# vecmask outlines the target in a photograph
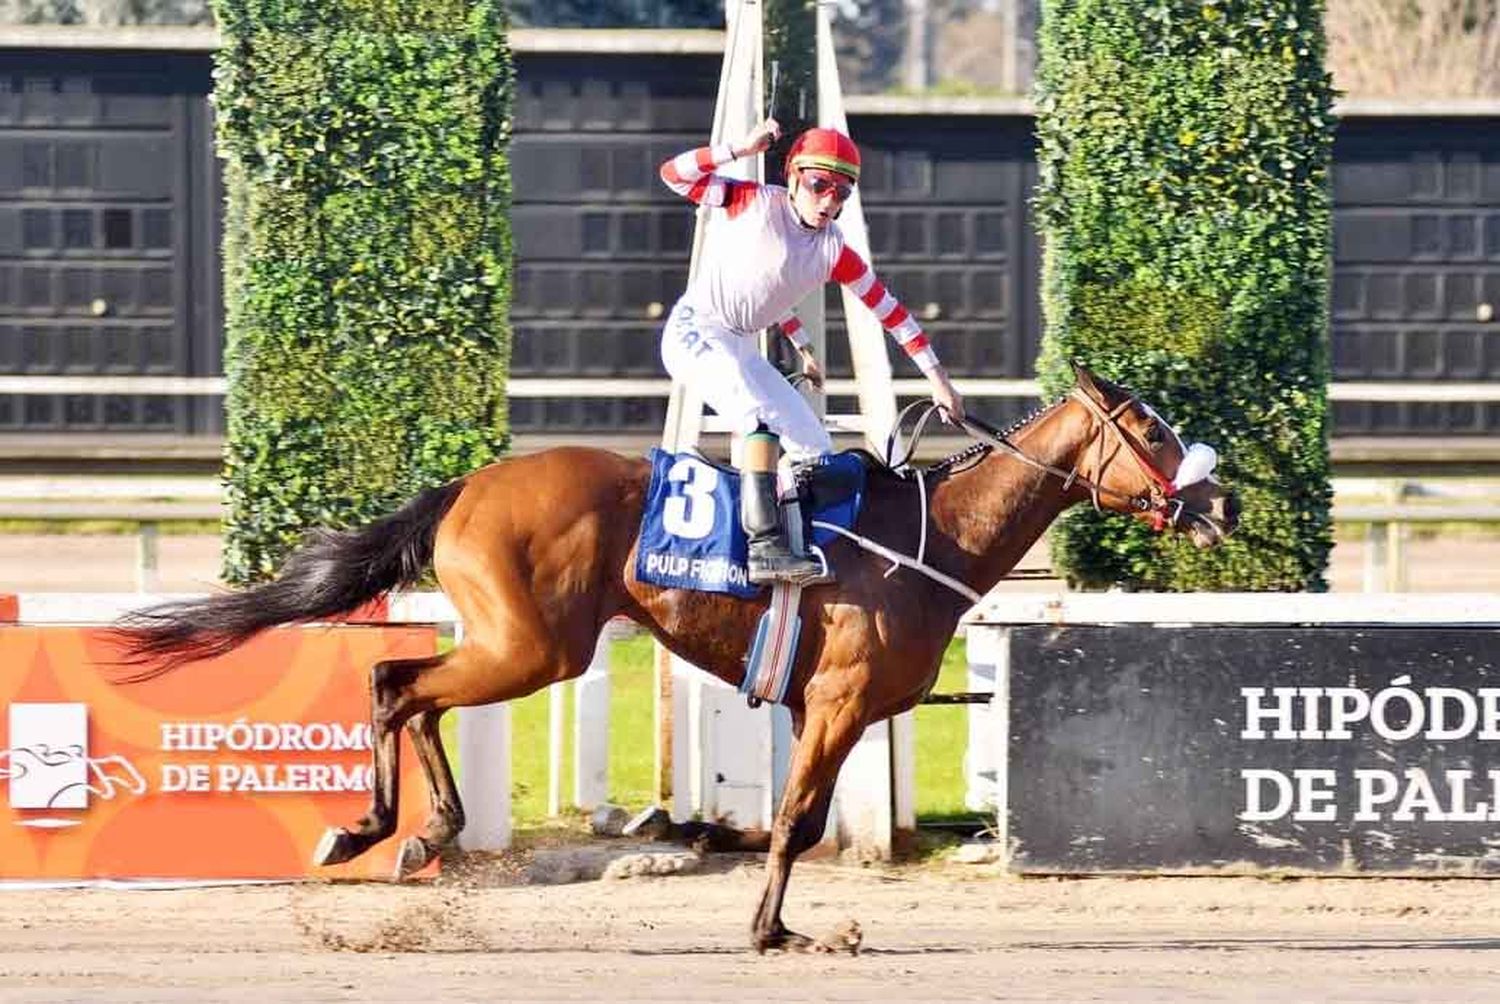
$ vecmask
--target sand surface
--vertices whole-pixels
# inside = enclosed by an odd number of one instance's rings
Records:
[[[1482,1001],[1500,999],[1500,884],[1481,880],[1190,878],[1017,879],[1000,876],[990,866],[856,867],[829,861],[798,864],[784,916],[789,926],[816,936],[856,919],[864,932],[857,955],[755,955],[746,936],[765,873],[756,858],[709,858],[698,872],[667,877],[538,884],[517,867],[488,865],[428,885],[318,884],[152,891],[114,889],[0,890],[0,1000],[450,1001],[454,1000],[1133,1001]]]

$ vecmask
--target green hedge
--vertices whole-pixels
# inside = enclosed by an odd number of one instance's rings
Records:
[[[225,38],[215,69],[219,146],[227,162],[226,272],[228,401],[226,579],[240,584],[267,577],[309,526],[352,526],[370,520],[427,486],[444,482],[492,460],[508,446],[505,388],[510,344],[508,315],[512,272],[507,148],[513,85],[505,5],[496,0],[219,0],[215,10]]]
[[[1067,360],[1076,358],[1155,403],[1187,438],[1205,440],[1221,451],[1220,475],[1238,490],[1244,511],[1239,534],[1222,548],[1200,552],[1182,537],[1158,537],[1139,524],[1077,508],[1060,521],[1051,538],[1054,562],[1078,586],[1172,590],[1321,590],[1331,545],[1326,388],[1331,206],[1332,88],[1323,67],[1322,4],[1311,0],[1156,0],[1141,4],[1096,0],[1048,0],[1043,6],[1038,72],[1039,218],[1045,236],[1044,303],[1048,331],[1038,369],[1045,389],[1056,395],[1072,382]]]

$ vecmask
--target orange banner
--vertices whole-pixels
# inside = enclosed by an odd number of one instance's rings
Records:
[[[310,855],[327,826],[350,826],[368,809],[371,782],[369,671],[379,659],[431,656],[436,650],[436,629],[429,626],[350,626],[272,629],[224,657],[184,666],[146,682],[123,684],[105,628],[0,626],[0,698],[6,706],[0,733],[0,879],[250,879],[387,877],[393,871],[400,835],[416,832],[429,811],[420,767],[403,729],[398,835],[343,866],[312,868]]]

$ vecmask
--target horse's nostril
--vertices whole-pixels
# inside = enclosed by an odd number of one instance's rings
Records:
[[[1215,501],[1214,508],[1218,510],[1221,520],[1227,531],[1233,531],[1237,526],[1240,513],[1240,506],[1236,496],[1230,492]]]

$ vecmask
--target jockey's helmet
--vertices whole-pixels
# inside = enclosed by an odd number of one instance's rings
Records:
[[[851,139],[840,131],[829,128],[817,127],[806,130],[794,141],[787,155],[786,174],[789,181],[793,179],[796,173],[805,168],[818,168],[842,174],[854,182],[858,181],[860,170],[860,155],[857,147]]]

